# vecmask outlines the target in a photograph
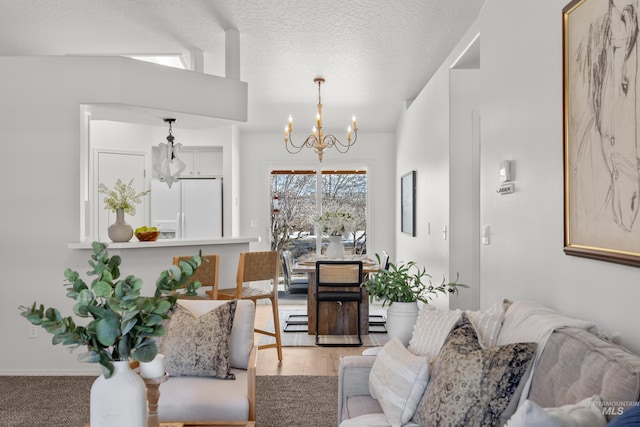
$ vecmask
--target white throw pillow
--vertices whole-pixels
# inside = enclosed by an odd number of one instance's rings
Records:
[[[427,356],[430,364],[434,363],[447,336],[462,314],[462,310],[438,310],[426,304],[419,313],[408,348],[413,354]],[[465,312],[476,330],[481,344],[485,348],[496,346],[498,336],[504,319],[505,309],[505,302],[498,302],[485,311],[476,311],[466,310]]]
[[[602,412],[603,403],[599,395],[584,399],[576,404],[565,405],[557,408],[542,408],[536,404],[529,400],[525,400],[505,425],[505,427],[604,427],[608,423]]]
[[[369,387],[371,396],[377,399],[390,425],[394,427],[398,427],[408,422],[413,415],[427,385],[429,378],[429,372],[427,358],[422,356],[417,356],[408,351],[398,338],[394,337],[386,343],[377,356],[372,368],[369,379]]]
[[[408,347],[409,351],[417,355],[426,356],[430,364],[434,363],[446,338],[460,316],[461,312],[446,310],[437,310],[426,304],[420,311],[418,315],[411,340]]]

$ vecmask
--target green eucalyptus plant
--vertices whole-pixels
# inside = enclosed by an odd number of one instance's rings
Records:
[[[381,263],[381,255],[375,254],[379,268],[361,287],[369,292],[371,302],[377,298],[383,300],[383,307],[394,302],[415,302],[420,301],[427,304],[439,293],[444,294],[458,294],[459,288],[467,288],[468,286],[457,282],[458,278],[453,282],[445,283],[444,277],[441,284],[436,286],[432,284],[430,275],[426,273],[426,268],[422,268],[412,261],[396,264],[389,262],[387,270]]]
[[[53,335],[52,344],[70,346],[70,350],[86,345],[87,351],[78,355],[80,361],[100,364],[105,377],[109,378],[114,371],[113,361],[126,361],[131,359],[149,363],[157,354],[156,338],[165,335],[164,320],[169,318],[176,304],[178,296],[177,292],[195,272],[202,262],[201,256],[197,256],[161,272],[156,282],[156,289],[153,297],[140,296],[143,282],[134,276],[128,276],[119,281],[121,258],[117,256],[109,257],[104,243],[92,242],[93,253],[88,263],[93,269],[86,274],[97,276],[88,287],[77,272],[67,268],[64,273],[67,284],[67,297],[76,300],[72,313],[83,319],[89,319],[85,326],[76,324],[71,316],[65,317],[55,308],[45,308],[35,302],[30,306],[20,306],[21,313],[31,324],[40,326]],[[202,284],[194,282],[187,286],[187,293],[192,293]]]

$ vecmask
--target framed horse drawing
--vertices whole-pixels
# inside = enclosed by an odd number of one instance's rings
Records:
[[[563,8],[563,129],[564,151],[564,250],[566,254],[631,265],[640,266],[640,221],[637,216],[640,205],[640,176],[638,144],[639,137],[638,96],[638,0],[573,0]]]

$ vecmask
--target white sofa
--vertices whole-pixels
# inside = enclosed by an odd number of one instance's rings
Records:
[[[160,398],[158,404],[158,415],[160,421],[224,421],[255,421],[256,413],[255,400],[256,386],[256,349],[254,345],[254,334],[255,306],[253,302],[248,300],[238,300],[232,327],[229,351],[231,371],[235,376],[235,380],[229,380],[207,377],[186,376],[172,377],[160,385]],[[194,316],[198,317],[227,302],[218,300],[196,300],[180,299],[177,303],[189,309]]]
[[[522,420],[531,415],[531,410],[544,411],[544,416],[576,416],[585,412],[570,412],[568,408],[586,408],[594,418],[594,425],[604,425],[628,407],[633,405],[640,399],[640,357],[596,335],[597,330],[592,323],[566,317],[536,303],[526,301],[506,302],[492,307],[493,315],[504,309],[497,329],[483,337],[479,332],[481,340],[492,338],[487,335],[496,334],[490,345],[502,345],[521,342],[537,342],[537,351],[532,361],[530,371],[523,375],[509,412],[505,411],[501,424],[511,417],[507,427],[529,425]],[[371,394],[372,380],[371,372],[378,356],[363,356],[343,356],[339,371],[339,403],[338,424],[351,427],[361,425],[374,426],[400,425],[389,422],[381,405],[380,394],[376,400]],[[418,318],[408,350],[423,351],[435,341],[449,334],[453,322],[447,321],[426,323]],[[426,357],[432,376],[438,368],[438,355],[424,354],[420,357]],[[489,316],[489,313],[468,313],[470,317]],[[461,312],[447,312],[450,317],[459,319]],[[402,425],[417,425],[415,414],[411,421]],[[421,311],[420,316],[435,315]],[[431,425],[445,425],[435,420]],[[478,332],[482,329],[472,321]],[[432,330],[437,323],[440,331]],[[573,425],[587,425],[576,421]],[[441,319],[447,316],[441,311]],[[395,393],[390,388],[387,393]],[[535,425],[553,425],[547,423]]]

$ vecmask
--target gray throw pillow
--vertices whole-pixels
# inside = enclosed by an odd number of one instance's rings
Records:
[[[168,324],[166,334],[162,339],[160,345],[160,353],[165,354],[165,369],[170,376],[188,376],[215,377],[223,379],[235,379],[235,375],[230,371],[229,346],[236,306],[236,301],[234,300],[220,306],[197,318],[187,309],[178,304]]]
[[[435,426],[491,426],[498,425],[502,416],[533,359],[537,348],[537,343],[519,343],[483,349],[479,343],[477,333],[464,312],[461,317],[449,334],[439,354],[429,383],[416,412],[415,419],[426,427]]]

